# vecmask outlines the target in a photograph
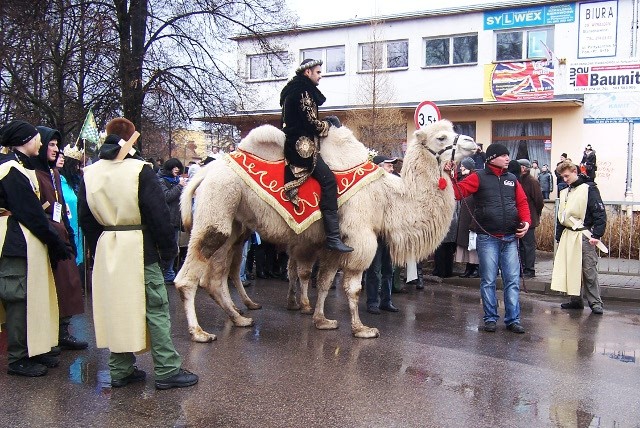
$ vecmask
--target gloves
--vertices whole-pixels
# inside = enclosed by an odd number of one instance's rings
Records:
[[[67,246],[64,242],[58,239],[55,242],[48,245],[48,249],[51,265],[54,270],[57,268],[58,261],[64,260],[72,258],[71,252]]]
[[[337,128],[339,128],[342,126],[340,121],[337,116],[329,116],[324,119],[331,125]]]

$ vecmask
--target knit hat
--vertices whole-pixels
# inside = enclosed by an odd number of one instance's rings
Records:
[[[461,166],[463,166],[468,170],[474,170],[475,168],[475,164],[474,160],[470,157],[465,157],[461,162]]]
[[[36,128],[27,122],[20,120],[13,120],[0,128],[0,145],[8,147],[21,146],[27,143],[37,136],[38,132]]]
[[[510,154],[509,150],[505,146],[498,143],[494,143],[489,145],[486,151],[486,162],[488,163],[497,157],[504,155],[508,155]]]

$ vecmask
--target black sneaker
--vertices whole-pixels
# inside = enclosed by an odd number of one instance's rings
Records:
[[[59,338],[59,346],[64,350],[83,350],[88,347],[88,343],[80,340],[74,336],[70,334]]]
[[[9,364],[8,367],[7,373],[11,375],[16,375],[30,377],[37,377],[46,375],[48,371],[47,367],[43,365],[30,360],[29,358],[24,358]]]
[[[112,379],[111,386],[116,388],[123,387],[131,383],[138,382],[142,381],[146,379],[146,371],[140,370],[134,366],[133,372],[127,376],[121,379]]]
[[[496,330],[496,322],[494,321],[486,321],[484,325],[484,326],[483,330],[487,332],[495,332]]]
[[[584,304],[581,302],[576,301],[572,300],[572,301],[566,303],[562,303],[561,306],[562,309],[575,309],[580,310],[584,309]]]
[[[55,357],[60,355],[61,353],[61,348],[57,346],[53,346],[50,351],[41,355],[51,356]]]
[[[48,355],[46,354],[41,354],[30,358],[30,360],[34,362],[45,366],[49,368],[53,368],[58,366],[59,364],[59,360],[57,357]]]
[[[166,379],[160,380],[156,380],[155,383],[156,389],[163,390],[174,388],[188,387],[194,385],[198,382],[198,376],[184,369],[180,369],[178,373]]]
[[[594,304],[592,305],[591,306],[591,310],[593,314],[602,315],[603,313],[603,309],[602,305],[598,304]]]
[[[525,333],[525,329],[524,328],[521,324],[516,322],[517,323],[513,323],[507,326],[507,329],[512,332],[519,334],[521,334]]]

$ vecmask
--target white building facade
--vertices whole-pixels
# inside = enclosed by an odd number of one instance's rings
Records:
[[[604,200],[616,201],[640,199],[640,183],[633,173],[640,155],[639,132],[634,124],[640,120],[640,60],[638,56],[638,11],[640,0],[617,0],[588,2],[516,1],[489,3],[484,5],[452,8],[435,7],[423,12],[376,18],[376,24],[368,20],[319,24],[267,35],[284,49],[278,54],[264,54],[251,37],[237,36],[239,66],[255,99],[250,110],[239,111],[223,120],[237,125],[243,134],[264,122],[279,126],[280,111],[279,94],[299,63],[307,57],[324,59],[323,76],[319,88],[328,99],[321,109],[321,115],[333,114],[345,120],[349,110],[363,109],[360,81],[374,70],[383,72],[393,96],[387,105],[401,110],[404,121],[397,143],[399,151],[415,130],[414,111],[422,101],[431,101],[437,105],[443,117],[455,123],[460,131],[473,136],[486,146],[497,141],[510,149],[512,158],[527,158],[554,168],[563,152],[579,164],[586,144],[591,144],[597,155],[598,169],[596,179]],[[373,56],[375,46],[379,46],[382,56]]]

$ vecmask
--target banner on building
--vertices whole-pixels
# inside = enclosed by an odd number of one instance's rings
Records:
[[[488,102],[539,100],[552,99],[554,94],[554,70],[552,61],[541,60],[541,61],[509,62],[485,65],[485,83],[483,101]]]
[[[569,78],[565,89],[568,94],[596,93],[619,92],[636,92],[640,91],[640,59],[630,59],[628,60],[604,60],[576,61],[568,64],[568,73],[564,74]]]
[[[484,30],[500,30],[504,29],[551,25],[563,23],[575,22],[575,4],[571,3],[564,4],[521,8],[513,9],[503,9],[495,11],[488,11],[484,13]]]
[[[636,123],[640,122],[640,94],[632,92],[621,92],[617,93],[586,94],[584,98],[584,117],[583,121],[585,124],[602,123],[623,123],[632,122]]]
[[[618,7],[618,0],[612,0],[610,1],[604,1],[584,3],[580,3],[579,8],[578,56],[580,58],[611,57],[616,55],[617,37]]]

